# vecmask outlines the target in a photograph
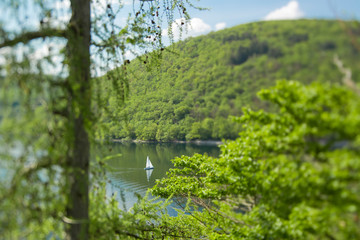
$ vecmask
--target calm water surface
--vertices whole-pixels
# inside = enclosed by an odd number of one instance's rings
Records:
[[[107,193],[110,195],[115,193],[122,209],[127,210],[132,207],[137,200],[135,193],[145,196],[147,189],[153,187],[155,184],[155,180],[166,176],[166,172],[173,166],[171,159],[184,155],[191,156],[195,153],[205,154],[206,153],[210,156],[216,157],[219,155],[220,151],[216,144],[172,143],[115,143],[102,147],[101,149],[103,155],[120,153],[122,157],[117,157],[107,161],[110,168],[107,172],[107,175],[110,181],[107,185]],[[144,170],[147,156],[148,156],[154,166],[154,170]]]

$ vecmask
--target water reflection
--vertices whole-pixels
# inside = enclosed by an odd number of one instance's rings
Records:
[[[216,144],[202,144],[168,143],[112,143],[112,144],[101,147],[101,154],[104,156],[111,154],[116,154],[120,153],[121,157],[113,158],[106,163],[112,168],[108,170],[107,175],[111,182],[107,186],[107,193],[110,195],[115,194],[123,209],[129,209],[137,200],[135,193],[141,194],[139,196],[144,196],[147,190],[155,185],[155,181],[165,176],[167,171],[172,167],[171,159],[185,155],[191,156],[195,153],[205,154],[206,153],[210,156],[218,156],[220,151]],[[155,168],[151,170],[144,170],[147,156],[148,156]]]
[[[148,182],[150,181],[150,178],[152,174],[153,170],[154,169],[149,169],[145,170],[146,172],[146,174]]]

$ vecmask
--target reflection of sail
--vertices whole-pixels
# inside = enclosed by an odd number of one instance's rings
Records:
[[[153,169],[148,169],[147,171],[146,169],[147,181],[149,182],[151,175],[153,171]]]
[[[147,157],[147,158],[145,170],[152,169],[154,168],[148,156]]]

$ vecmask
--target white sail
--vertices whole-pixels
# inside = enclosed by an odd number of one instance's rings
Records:
[[[145,169],[153,169],[154,168],[148,156],[147,157],[146,165]]]

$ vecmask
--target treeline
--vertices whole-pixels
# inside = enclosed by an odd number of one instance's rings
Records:
[[[348,67],[352,68],[354,79],[357,79],[360,73],[356,65],[358,52],[350,43],[349,31],[357,39],[360,35],[355,22],[346,22],[346,32],[337,21],[317,20],[290,21],[260,22],[242,25],[179,42],[164,50],[161,63],[149,72],[148,65],[152,63],[144,56],[132,61],[127,67],[130,91],[125,105],[119,105],[116,99],[120,97],[116,88],[125,86],[112,86],[104,75],[98,90],[108,95],[108,111],[103,114],[101,120],[105,127],[98,131],[99,137],[109,138],[165,141],[202,139],[235,139],[241,129],[229,116],[242,116],[241,108],[249,106],[256,109],[268,107],[267,103],[260,102],[255,93],[264,87],[273,86],[276,79],[292,79],[307,83],[316,80],[322,82],[338,82],[342,75],[332,61],[336,53]]]

